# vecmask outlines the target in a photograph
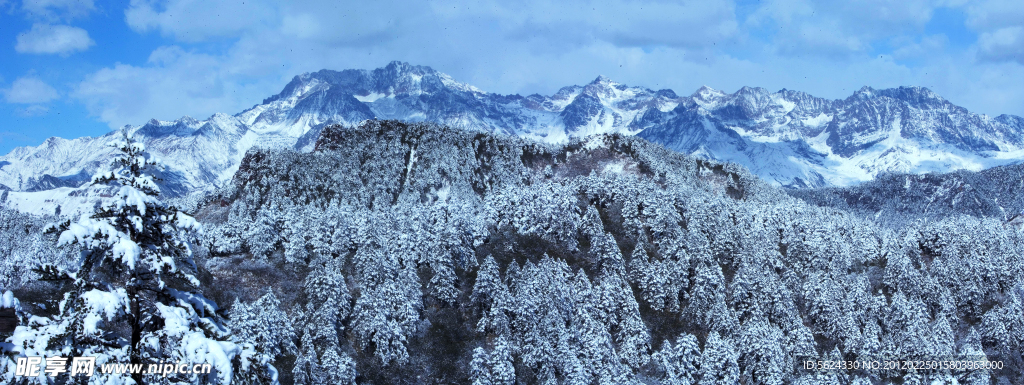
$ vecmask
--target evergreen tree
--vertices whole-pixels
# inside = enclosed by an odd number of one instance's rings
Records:
[[[477,324],[477,331],[505,335],[509,333],[509,321],[506,313],[511,305],[511,295],[505,283],[501,281],[497,265],[492,256],[488,256],[480,267],[471,297],[472,304],[475,312],[479,313],[480,319]]]
[[[408,340],[417,327],[423,306],[421,287],[416,271],[415,257],[409,254],[402,239],[388,239],[387,226],[397,226],[391,213],[382,213],[378,223],[371,225],[369,233],[354,256],[358,278],[362,284],[360,295],[356,300],[352,311],[351,330],[357,338],[360,349],[368,349],[372,343],[374,355],[386,366],[395,363],[405,363],[409,357],[407,348]]]
[[[787,352],[782,350],[784,346],[782,332],[776,326],[769,323],[761,317],[749,320],[744,323],[738,337],[739,355],[738,363],[742,368],[741,375],[746,383],[772,384],[779,385],[783,384],[786,377],[791,368],[791,361],[787,360]]]
[[[300,318],[303,327],[300,347],[292,373],[295,384],[315,384],[327,377],[338,378],[341,383],[354,381],[355,375],[354,361],[344,351],[345,341],[341,336],[344,328],[343,322],[351,313],[351,297],[340,265],[341,257],[322,256],[313,261],[313,269],[306,277],[304,289],[307,299],[306,310]]]
[[[666,340],[659,351],[653,354],[651,360],[655,365],[660,375],[661,384],[672,385],[689,385],[696,384],[699,379],[698,369],[701,362],[701,355],[696,337],[687,333],[678,336],[674,343]]]
[[[257,364],[267,370],[250,370],[245,377],[246,383],[270,383],[274,381],[267,375],[278,371],[271,363],[281,356],[296,354],[296,348],[294,342],[296,337],[290,321],[284,312],[280,310],[280,302],[272,291],[251,304],[244,304],[236,299],[230,311],[230,324],[234,341],[253,350],[255,356],[251,358],[253,364]]]
[[[477,385],[511,385],[515,383],[515,372],[511,353],[511,349],[506,338],[502,336],[496,339],[494,343],[493,349],[488,353],[484,347],[478,347],[474,349],[471,364],[470,373],[472,384]]]
[[[347,354],[339,353],[337,349],[329,348],[324,353],[320,359],[324,377],[321,377],[323,383],[334,384],[354,384],[356,375],[355,363]]]
[[[161,165],[145,152],[145,146],[124,133],[122,140],[114,144],[120,152],[113,162],[113,170],[93,177],[92,184],[107,184],[116,188],[114,197],[90,216],[84,216],[76,222],[66,221],[50,229],[60,234],[59,244],[78,244],[82,249],[80,263],[71,272],[48,264],[39,268],[42,279],[68,282],[72,288],[64,297],[59,312],[53,319],[36,321],[17,330],[12,340],[17,351],[30,356],[96,356],[97,365],[108,363],[127,363],[144,366],[166,362],[212,365],[213,373],[169,374],[165,380],[177,383],[230,383],[241,367],[242,348],[228,340],[229,332],[216,312],[218,307],[199,293],[191,249],[186,236],[200,227],[193,218],[162,202],[158,197],[160,190],[153,175]],[[147,382],[141,372],[130,374],[110,374],[97,372],[92,381],[113,384],[139,384]]]
[[[320,360],[315,348],[312,334],[307,332],[302,335],[300,351],[297,355],[295,363],[292,371],[294,384],[299,385],[310,385],[318,383],[318,379],[325,378],[326,375],[319,363]]]
[[[705,346],[700,367],[700,385],[725,384],[731,384],[738,383],[740,378],[740,372],[738,362],[737,364],[738,355],[732,342],[727,338],[721,338],[718,332],[713,332],[708,336]]]

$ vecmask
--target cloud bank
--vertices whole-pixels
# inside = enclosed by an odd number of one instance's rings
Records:
[[[53,25],[37,23],[32,26],[31,30],[18,34],[15,49],[17,53],[42,54],[57,54],[65,56],[75,52],[84,51],[95,44],[86,30],[76,27],[65,25]]]
[[[45,103],[60,98],[58,92],[52,87],[36,77],[22,77],[15,80],[9,89],[0,90],[3,94],[5,99],[8,103],[27,104],[32,104]]]

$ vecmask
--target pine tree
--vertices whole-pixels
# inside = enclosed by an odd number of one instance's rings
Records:
[[[473,385],[492,385],[493,383],[488,365],[488,354],[484,348],[485,347],[476,347],[473,352],[473,358],[470,367],[470,372],[471,380]]]
[[[725,292],[726,285],[722,270],[717,264],[702,261],[696,265],[689,296],[689,302],[684,310],[684,316],[692,319],[701,327],[712,330],[727,330],[735,325],[737,321],[726,305]]]
[[[22,354],[50,356],[97,356],[97,363],[127,363],[146,366],[162,362],[179,362],[189,364],[211,364],[214,370],[209,374],[171,374],[167,381],[199,383],[230,383],[239,367],[235,364],[243,349],[228,340],[229,332],[216,312],[217,306],[197,292],[196,268],[186,236],[200,227],[193,218],[162,202],[158,197],[160,190],[153,175],[161,165],[146,153],[144,145],[135,141],[125,133],[122,140],[114,144],[120,152],[113,162],[113,170],[94,176],[92,184],[108,184],[117,189],[113,199],[100,207],[93,215],[52,227],[50,231],[59,232],[59,244],[78,244],[82,249],[80,263],[75,271],[66,271],[52,265],[45,265],[37,269],[44,279],[69,282],[73,287],[61,303],[61,312],[52,319],[20,327],[12,341]],[[128,375],[98,373],[91,380],[114,384],[140,384],[145,382],[141,373]]]
[[[983,350],[981,336],[975,328],[971,327],[964,339],[956,357],[958,360],[971,361],[979,361],[988,360]],[[991,374],[989,370],[984,369],[957,373],[962,376],[960,383],[972,385],[991,384]]]
[[[342,382],[354,380],[354,362],[343,349],[345,341],[340,335],[343,331],[343,320],[350,316],[352,298],[341,269],[341,258],[322,256],[311,264],[315,267],[306,277],[304,291],[307,297],[306,311],[300,319],[303,326],[300,348],[292,371],[295,384],[309,385],[318,383],[328,376],[332,376]],[[333,360],[331,364],[324,360]]]
[[[307,332],[302,335],[300,351],[297,355],[295,364],[292,371],[294,384],[299,385],[309,385],[318,383],[318,379],[322,379],[326,376],[319,363],[319,358],[315,348],[312,334]]]
[[[982,318],[981,329],[983,340],[991,341],[993,345],[1006,352],[1020,351],[1020,347],[1024,344],[1024,302],[1021,297],[1024,297],[1024,288],[1017,288],[1007,296],[1003,303],[986,312]]]
[[[647,354],[650,344],[650,336],[641,316],[638,304],[629,285],[621,275],[605,270],[594,288],[595,292],[596,306],[601,312],[603,320],[608,326],[618,350],[619,356],[635,369],[645,364],[648,358]]]
[[[489,352],[483,347],[478,347],[474,349],[470,370],[470,376],[471,380],[474,385],[511,385],[515,383],[515,373],[511,351],[507,340],[503,335],[495,339],[493,349]]]
[[[666,340],[659,351],[652,355],[651,360],[656,366],[660,375],[661,384],[680,385],[690,385],[695,384],[699,378],[698,367],[701,360],[701,355],[696,337],[686,332],[677,337],[675,343]]]
[[[280,310],[280,303],[272,291],[251,304],[244,304],[236,299],[230,311],[230,324],[233,335],[232,339],[241,345],[251,348],[255,354],[247,364],[256,364],[266,369],[260,371],[248,370],[245,377],[248,383],[269,383],[273,381],[266,374],[278,371],[270,364],[279,357],[288,354],[295,354],[297,349],[294,344],[296,335],[286,314]]]
[[[783,350],[783,334],[776,326],[771,324],[761,317],[757,317],[744,323],[738,337],[739,355],[739,363],[742,369],[741,376],[748,383],[773,384],[783,384],[787,373],[792,368],[786,354]]]
[[[404,251],[400,240],[386,239],[387,233],[384,224],[394,225],[394,218],[385,215],[366,241],[353,256],[358,278],[362,284],[360,296],[356,300],[352,313],[351,330],[359,344],[360,349],[368,349],[372,343],[374,355],[386,366],[395,363],[405,363],[409,357],[407,342],[419,322],[423,305],[422,294],[414,260]]]
[[[331,348],[326,350],[320,359],[325,376],[323,379],[325,383],[334,384],[354,384],[356,375],[355,363],[348,355],[343,353],[339,354],[338,349]]]
[[[737,361],[738,355],[732,342],[727,338],[721,338],[718,332],[713,332],[708,336],[705,346],[700,367],[700,385],[725,384],[731,384],[738,383],[740,378],[740,370]]]
[[[477,277],[471,297],[474,311],[480,315],[480,319],[477,324],[477,331],[502,335],[507,335],[509,331],[508,318],[505,312],[511,304],[511,295],[505,283],[501,281],[500,274],[496,263],[492,256],[488,256],[478,271]]]

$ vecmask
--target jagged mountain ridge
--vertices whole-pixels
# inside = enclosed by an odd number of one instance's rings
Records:
[[[925,88],[913,87],[879,90],[865,87],[844,100],[830,100],[787,89],[772,93],[762,88],[745,87],[732,94],[704,87],[689,96],[679,96],[673,91],[631,87],[600,76],[588,85],[563,87],[553,95],[504,95],[485,92],[428,67],[396,62],[374,70],[319,71],[296,76],[281,92],[236,115],[217,114],[203,121],[187,117],[174,121],[153,121],[130,129],[168,164],[172,196],[224,185],[234,173],[247,149],[254,147],[292,147],[309,151],[323,127],[330,124],[353,125],[368,118],[434,122],[459,128],[513,135],[548,142],[562,142],[569,138],[602,133],[634,134],[677,151],[739,164],[772,183],[793,187],[845,186],[868,180],[883,172],[916,173],[962,169],[978,170],[1024,159],[1024,119],[1006,114],[993,118],[958,107]],[[98,138],[50,139],[41,146],[19,148],[0,158],[0,184],[18,192],[56,188],[70,189],[83,182],[71,176],[93,173],[108,160],[107,135]]]

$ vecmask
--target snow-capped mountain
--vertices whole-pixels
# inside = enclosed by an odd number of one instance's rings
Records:
[[[396,62],[375,70],[318,71],[297,76],[279,93],[236,115],[216,114],[203,121],[187,117],[174,121],[155,121],[128,128],[168,165],[166,193],[178,195],[211,189],[229,182],[246,151],[253,147],[289,147],[309,151],[323,127],[330,124],[352,125],[369,118],[435,122],[461,128],[520,136],[548,142],[561,142],[569,138],[604,133],[637,135],[672,149],[713,159],[738,163],[772,183],[793,187],[844,186],[867,180],[883,172],[917,173],[963,169],[976,170],[1024,160],[1024,117],[1003,115],[993,118],[958,107],[925,88],[917,87],[877,90],[865,87],[842,101],[819,98],[797,91],[783,90],[773,93],[761,88],[745,87],[731,94],[705,87],[686,97],[671,91],[628,86],[600,76],[587,85],[564,87],[553,95],[504,95],[485,92],[428,67]],[[109,159],[111,134],[95,138],[49,139],[38,147],[21,147],[0,158],[0,189],[11,189],[7,202],[39,202],[36,193],[46,189],[50,195],[69,194]]]

